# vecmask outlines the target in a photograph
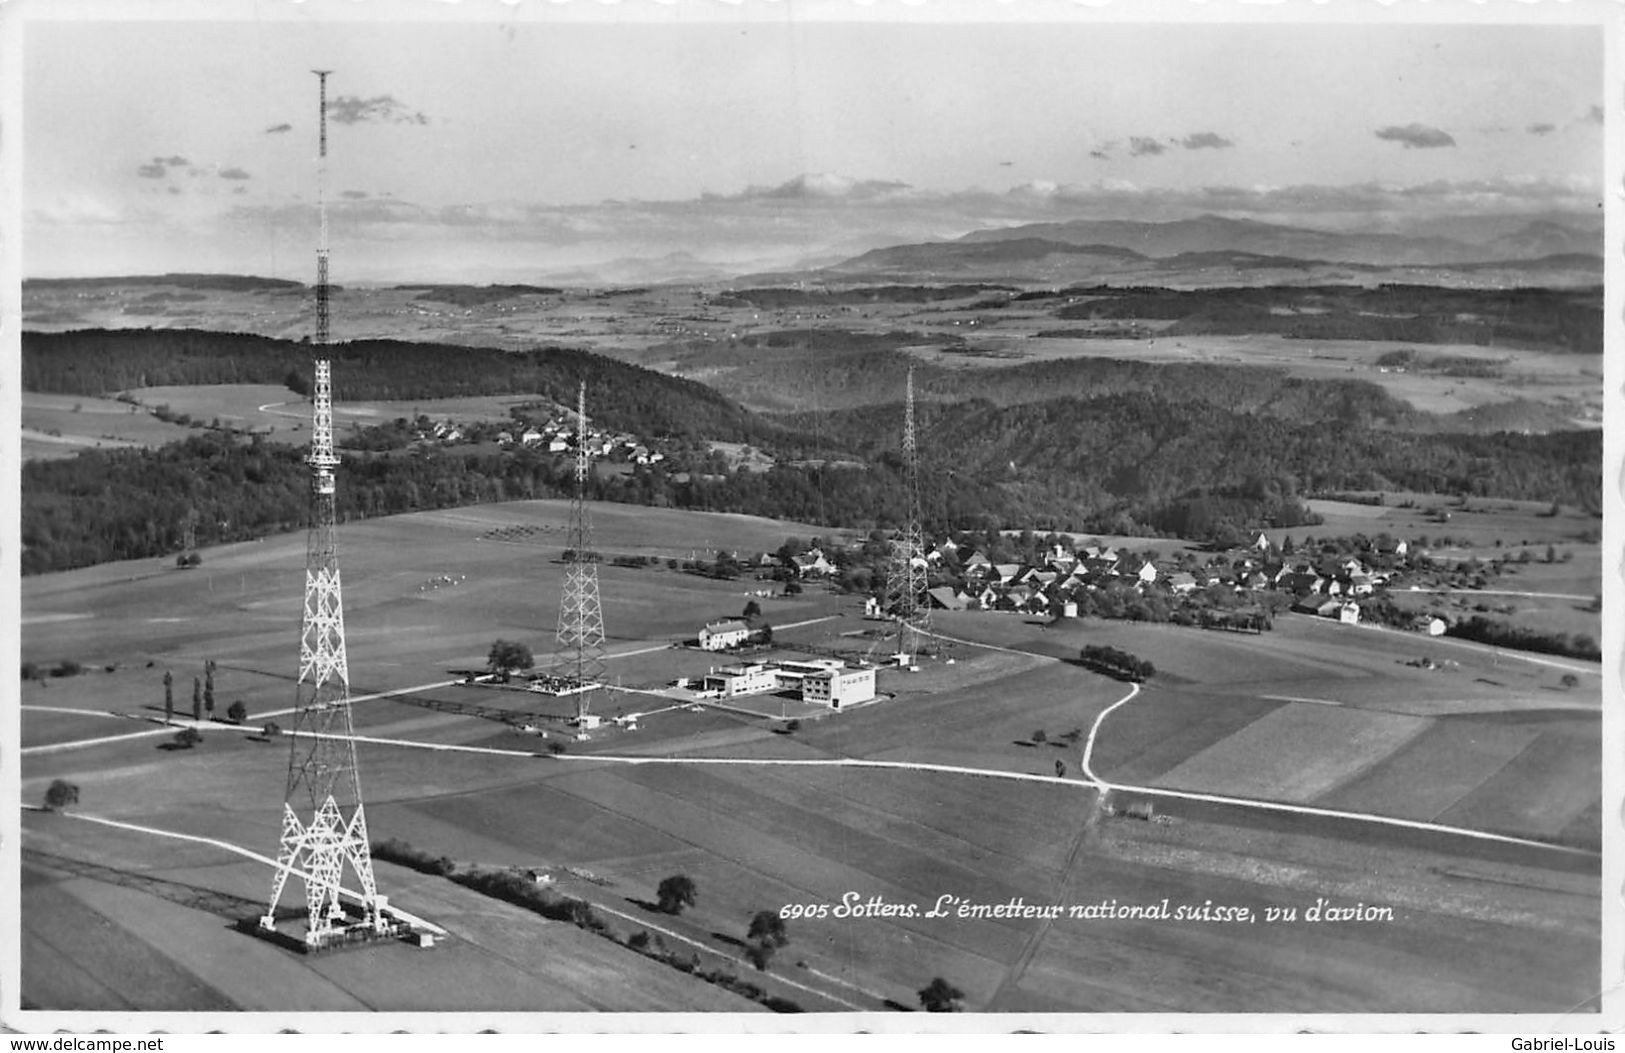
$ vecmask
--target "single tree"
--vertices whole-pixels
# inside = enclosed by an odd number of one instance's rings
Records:
[[[1042,744],[1047,741],[1047,737],[1046,733],[1043,729],[1039,729],[1032,732],[1031,740],[1036,744]]]
[[[280,725],[275,722],[268,722],[262,728],[262,735],[267,739],[275,737],[281,733]]]
[[[685,875],[678,874],[667,877],[660,882],[657,890],[658,908],[661,912],[673,915],[679,915],[685,906],[693,906],[696,901],[697,892],[695,884],[692,879]]]
[[[925,1010],[929,1012],[958,1012],[961,1008],[960,1002],[965,996],[963,992],[941,977],[936,977],[925,987],[918,992],[918,997]]]
[[[1055,762],[1055,770],[1057,778],[1064,778],[1066,773],[1066,766],[1064,761],[1057,759]]]
[[[198,744],[202,741],[202,737],[195,727],[185,727],[174,736],[174,743],[178,748],[189,749]]]
[[[172,722],[174,711],[173,688],[173,673],[166,669],[163,680],[165,692],[165,708],[166,722]]]
[[[783,918],[777,912],[764,910],[756,913],[752,918],[747,934],[746,956],[758,971],[765,971],[777,950],[790,942]]]
[[[1571,689],[1577,686],[1579,682],[1578,678],[1575,674],[1567,673],[1561,677],[1561,684],[1566,689]]]
[[[61,779],[54,779],[47,790],[44,799],[46,808],[50,810],[57,810],[72,804],[77,804],[79,800],[79,790],[78,786]]]
[[[789,939],[784,919],[775,911],[763,910],[754,914],[747,932],[747,939],[753,943],[766,944],[776,948],[788,945]]]
[[[203,719],[202,698],[202,687],[200,678],[194,677],[193,694],[192,704],[194,721],[200,721]]]
[[[802,584],[793,579],[785,581],[784,588],[784,595],[788,596],[795,595],[799,595],[803,590]]]
[[[215,663],[212,659],[206,661],[205,668],[204,693],[203,697],[205,710],[212,720],[215,706],[214,683],[214,675]]]
[[[790,719],[785,726],[785,732],[793,734],[799,730],[802,722],[798,719]]]
[[[759,604],[756,600],[752,599],[743,607],[742,617],[748,621],[757,617],[761,614],[761,609]]]
[[[499,676],[504,683],[509,682],[512,672],[533,668],[534,660],[531,650],[525,644],[499,639],[492,644],[488,658],[490,670]]]
[[[227,711],[228,718],[235,724],[242,724],[246,719],[248,711],[244,703],[239,699],[232,702]]]

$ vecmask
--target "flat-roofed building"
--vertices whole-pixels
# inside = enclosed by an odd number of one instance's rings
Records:
[[[703,691],[725,698],[760,693],[776,689],[778,683],[775,669],[767,664],[753,663],[727,666],[714,670],[706,675],[703,682]]]
[[[775,662],[776,686],[778,690],[801,690],[806,677],[843,668],[845,664],[838,659],[809,659],[805,660],[780,660]]]
[[[875,697],[875,669],[871,667],[832,669],[808,675],[802,680],[802,701],[809,703],[826,705],[835,708],[871,700]]]

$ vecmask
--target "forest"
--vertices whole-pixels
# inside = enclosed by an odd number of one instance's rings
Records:
[[[591,418],[603,427],[657,436],[695,436],[760,445],[781,431],[706,386],[580,350],[550,347],[521,352],[389,340],[365,340],[329,345],[337,400],[402,400],[481,395],[532,394],[573,406],[579,381],[587,384]],[[149,386],[225,384],[282,384],[307,392],[312,356],[310,344],[246,334],[180,330],[85,330],[61,333],[24,333],[22,343],[22,389],[49,393],[102,395]]]
[[[1337,490],[1399,490],[1551,501],[1588,509],[1600,508],[1601,433],[1484,434],[1411,434],[1394,426],[1407,409],[1369,384],[1289,380],[1270,371],[1105,362],[1067,368],[1092,372],[1094,398],[1067,394],[1063,367],[1045,363],[977,373],[989,397],[923,402],[916,408],[926,530],[1013,527],[1220,540],[1253,527],[1309,524],[1300,495]],[[341,397],[372,398],[535,392],[564,403],[584,377],[596,423],[665,439],[668,461],[593,477],[590,496],[599,500],[750,514],[854,528],[893,527],[903,518],[900,404],[769,416],[752,412],[707,387],[582,351],[554,349],[517,353],[382,341],[331,346]],[[199,511],[198,542],[205,545],[297,529],[307,517],[308,471],[297,449],[225,432],[207,431],[157,450],[87,451],[71,459],[28,462],[22,470],[23,571],[29,573],[178,552],[187,510]],[[132,331],[25,335],[23,372],[29,390],[96,394],[153,384],[308,383],[309,345],[230,334]],[[359,437],[340,470],[340,516],[358,518],[484,502],[562,496],[568,492],[569,456],[489,444],[401,449],[412,429],[385,425]],[[706,447],[710,440],[748,443],[778,460],[768,471],[732,470]],[[928,395],[952,383],[943,373],[921,369]]]

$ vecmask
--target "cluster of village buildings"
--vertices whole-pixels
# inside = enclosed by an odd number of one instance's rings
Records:
[[[982,553],[945,540],[924,555],[931,584],[927,594],[932,608],[948,610],[988,610],[1076,618],[1085,594],[1104,592],[1165,597],[1169,609],[1210,604],[1216,588],[1233,597],[1235,606],[1284,607],[1352,623],[1360,621],[1362,600],[1395,585],[1416,567],[1407,541],[1381,539],[1349,555],[1289,555],[1263,534],[1250,547],[1201,557],[1191,552],[1170,560],[1095,543],[1076,551],[1055,543],[1034,563],[994,563]],[[875,669],[871,666],[850,667],[839,659],[743,662],[718,667],[687,685],[709,697],[726,698],[771,692],[794,692],[804,701],[839,708],[875,698]],[[756,642],[760,634],[744,619],[725,619],[704,625],[697,634],[698,647],[706,651],[729,652]],[[840,567],[816,547],[783,560],[770,554],[759,557],[763,569],[783,570],[799,580],[837,575]],[[1442,618],[1419,614],[1410,628],[1438,636],[1448,627]],[[869,599],[868,615],[881,617],[879,600]]]
[[[1351,623],[1360,621],[1362,599],[1396,585],[1414,566],[1409,544],[1403,540],[1379,539],[1361,550],[1336,556],[1286,553],[1262,533],[1248,548],[1203,556],[1187,552],[1171,560],[1096,543],[1075,551],[1056,543],[1033,563],[994,563],[982,552],[963,548],[949,539],[928,551],[929,603],[935,609],[1000,611],[1070,618],[1092,610],[1089,594],[1130,592],[1142,597],[1161,595],[1171,607],[1206,604],[1220,588],[1241,603],[1268,598],[1272,607],[1286,606]],[[830,575],[837,570],[816,548],[793,559],[790,569],[799,577]],[[1412,627],[1438,636],[1447,628],[1442,619],[1426,615]],[[877,601],[871,601],[871,614],[879,614]]]
[[[528,424],[520,430],[509,429],[499,431],[493,436],[496,443],[503,448],[522,447],[556,453],[573,452],[578,441],[574,425],[559,416],[539,426]],[[645,465],[659,463],[665,459],[665,454],[652,449],[637,436],[629,433],[606,433],[589,430],[585,440],[587,451],[592,457],[629,461],[634,464]],[[415,437],[418,442],[449,444],[477,440],[480,436],[470,436],[465,428],[449,420],[440,420],[416,431]]]

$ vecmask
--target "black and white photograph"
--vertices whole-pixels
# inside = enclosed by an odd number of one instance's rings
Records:
[[[1621,1026],[1620,730],[1620,686],[1619,381],[1604,368],[1622,306],[1605,274],[1618,264],[1621,8],[1611,4],[1112,4],[810,0],[522,3],[25,0],[0,7],[0,189],[5,190],[5,461],[18,687],[5,709],[4,1026],[15,1031],[533,1030],[722,1031],[1464,1031],[1593,1034]]]

